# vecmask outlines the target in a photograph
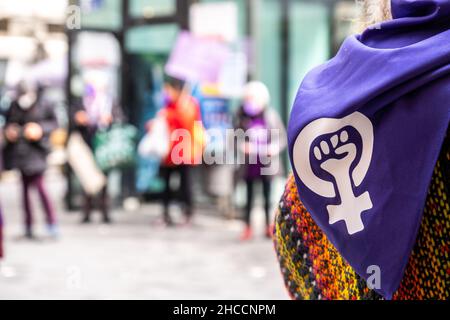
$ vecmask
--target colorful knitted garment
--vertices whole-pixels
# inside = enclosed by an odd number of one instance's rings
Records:
[[[321,299],[328,300],[342,299],[347,300],[361,300],[382,299],[382,297],[368,287],[364,279],[357,275],[349,264],[345,261],[316,224],[299,199],[297,187],[294,179],[291,175],[288,181],[285,192],[279,205],[276,220],[275,237],[275,246],[285,283],[292,298],[299,300]],[[424,211],[423,220],[401,284],[393,298],[395,300],[450,299],[450,207],[449,203],[450,191],[450,142],[447,137],[439,159],[436,165]]]

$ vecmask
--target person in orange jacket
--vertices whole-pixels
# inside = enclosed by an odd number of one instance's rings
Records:
[[[166,185],[163,195],[164,215],[164,221],[167,226],[172,226],[173,222],[169,210],[170,202],[174,199],[174,195],[171,189],[170,183],[171,177],[175,174],[179,175],[180,179],[180,185],[178,193],[184,205],[184,213],[188,224],[191,220],[192,216],[192,198],[190,177],[192,167],[201,163],[203,152],[204,143],[203,134],[203,127],[201,123],[201,112],[198,102],[191,95],[186,92],[184,82],[173,78],[168,78],[164,86],[165,102],[165,106],[160,112],[158,116],[166,118],[169,136],[169,151],[166,157],[162,162],[161,173]]]

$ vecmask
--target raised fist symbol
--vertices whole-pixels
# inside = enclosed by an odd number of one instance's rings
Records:
[[[349,143],[349,135],[347,131],[342,131],[339,135],[335,135],[328,141],[322,141],[319,146],[314,148],[314,155],[318,161],[328,158],[320,164],[321,168],[329,173],[335,178],[337,191],[341,199],[341,204],[327,206],[329,217],[329,223],[333,224],[344,219],[349,234],[353,234],[362,231],[364,227],[361,217],[361,213],[373,207],[368,191],[358,197],[355,196],[352,186],[350,170],[352,165],[356,158],[357,150],[355,143]],[[342,158],[336,158],[338,156]]]
[[[352,235],[365,229],[361,216],[364,211],[371,210],[373,205],[368,191],[359,196],[355,195],[353,187],[361,185],[370,166],[373,148],[373,127],[369,119],[360,113],[357,112],[343,119],[332,119],[322,118],[311,123],[300,133],[294,147],[294,162],[298,175],[305,185],[320,196],[331,198],[340,198],[340,204],[326,206],[329,216],[329,225],[344,220],[348,233]],[[313,172],[311,160],[316,160],[319,167],[334,177],[335,183],[321,179]],[[347,127],[353,127],[357,133],[361,136],[362,144],[359,151],[356,144],[351,141],[349,131],[343,129]],[[314,148],[313,142],[324,137]],[[357,160],[358,150],[361,156],[357,164],[353,163]],[[313,152],[313,159],[310,160],[310,152]]]
[[[325,160],[321,165],[320,164],[321,168],[325,170],[331,174],[336,177],[339,172],[345,170],[348,175],[351,165],[356,158],[357,152],[356,145],[353,143],[347,143],[349,139],[349,135],[347,131],[342,131],[340,135],[336,134],[328,141],[325,140],[320,143],[319,147],[314,147],[314,154],[317,160],[321,161],[326,158],[329,160]],[[344,156],[343,158],[339,159],[332,157],[333,153],[338,156]],[[341,145],[338,147],[339,143]]]

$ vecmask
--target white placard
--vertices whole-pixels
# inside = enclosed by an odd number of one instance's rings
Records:
[[[120,49],[119,44],[116,38],[109,34],[89,32],[82,32],[78,36],[74,52],[75,59],[81,66],[90,66],[94,65],[101,66],[120,66]]]
[[[222,95],[228,97],[241,97],[243,88],[247,80],[248,68],[247,60],[247,56],[242,52],[238,51],[230,55],[228,60],[224,64],[222,68],[221,72],[219,76],[219,90]]]
[[[238,8],[236,3],[232,2],[222,2],[218,3],[197,3],[192,5],[190,11],[190,29],[193,34],[197,36],[215,37],[228,42],[235,42],[238,38]]]

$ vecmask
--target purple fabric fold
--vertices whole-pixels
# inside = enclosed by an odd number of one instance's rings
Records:
[[[450,0],[392,0],[393,20],[366,30],[363,34],[347,38],[335,58],[313,70],[306,76],[298,92],[292,111],[289,126],[289,150],[300,198],[319,226],[351,266],[378,292],[388,299],[392,298],[400,283],[415,241],[422,217],[428,186],[450,120]]]

